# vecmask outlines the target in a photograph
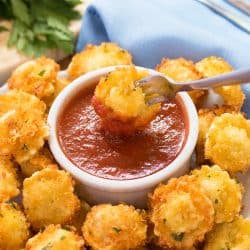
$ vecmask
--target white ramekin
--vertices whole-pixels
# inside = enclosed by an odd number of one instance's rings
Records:
[[[63,90],[58,96],[51,107],[48,117],[48,122],[50,127],[49,146],[55,158],[62,168],[71,173],[73,177],[77,180],[77,190],[82,198],[91,204],[104,203],[115,203],[124,202],[135,205],[138,207],[146,207],[147,195],[158,184],[167,180],[171,177],[176,177],[185,174],[189,168],[190,159],[196,143],[198,134],[198,119],[196,109],[191,99],[187,93],[183,92],[178,94],[177,97],[180,101],[186,114],[186,118],[188,129],[187,137],[185,144],[176,159],[165,168],[149,176],[131,180],[110,180],[94,176],[83,171],[73,164],[65,155],[60,145],[57,135],[57,120],[64,108],[74,95],[80,91],[96,84],[101,76],[119,67],[127,67],[125,66],[113,66],[111,67],[103,68],[86,74],[76,79]],[[160,74],[153,70],[140,67],[135,67],[138,69],[148,70],[151,75]]]

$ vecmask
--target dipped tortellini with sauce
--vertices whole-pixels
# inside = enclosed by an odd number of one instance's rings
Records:
[[[92,99],[92,103],[97,113],[101,117],[102,123],[104,128],[114,134],[123,135],[131,135],[138,131],[143,130],[151,120],[155,118],[160,109],[161,104],[147,105],[145,95],[140,87],[135,87],[135,81],[147,76],[149,75],[147,71],[136,70],[134,66],[125,68],[118,68],[114,71],[101,78],[95,90],[94,96]]]

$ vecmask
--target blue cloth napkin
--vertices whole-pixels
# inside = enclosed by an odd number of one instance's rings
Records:
[[[138,65],[153,68],[159,63],[162,57],[184,57],[193,61],[197,61],[205,57],[213,55],[223,57],[236,68],[243,67],[250,67],[250,35],[245,32],[221,16],[205,6],[193,0],[128,0],[124,1],[114,0],[95,0],[87,9],[84,15],[83,22],[77,45],[77,51],[82,50],[87,43],[98,44],[105,41],[110,41],[115,42],[132,53],[134,63]],[[245,88],[249,97],[244,108],[250,110],[250,86]],[[221,4],[234,11],[236,10],[223,0],[216,0],[216,4]],[[238,14],[244,16],[239,11]],[[245,14],[244,18],[248,18]]]

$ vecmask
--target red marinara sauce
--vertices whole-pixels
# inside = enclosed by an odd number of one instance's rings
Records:
[[[180,103],[176,100],[169,101],[164,103],[161,110],[157,116],[148,126],[144,131],[129,137],[119,137],[109,134],[102,129],[101,125],[101,121],[91,104],[91,99],[93,95],[93,89],[89,90],[85,90],[79,93],[71,99],[62,112],[57,122],[57,135],[62,149],[69,160],[79,168],[88,173],[103,178],[117,180],[125,180],[141,178],[152,174],[166,167],[177,157],[185,142],[187,134],[187,126],[184,112]]]

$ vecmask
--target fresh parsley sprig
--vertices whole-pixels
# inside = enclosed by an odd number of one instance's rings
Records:
[[[15,46],[18,51],[30,56],[38,56],[45,53],[50,49],[57,48],[62,49],[64,52],[69,53],[73,52],[74,44],[74,38],[73,34],[69,29],[69,25],[70,21],[80,18],[80,13],[74,9],[76,5],[80,4],[82,0],[31,0],[0,0],[0,19],[12,20],[13,24],[8,42],[8,46],[11,47]],[[3,32],[7,30],[4,26],[0,26],[0,32]]]

